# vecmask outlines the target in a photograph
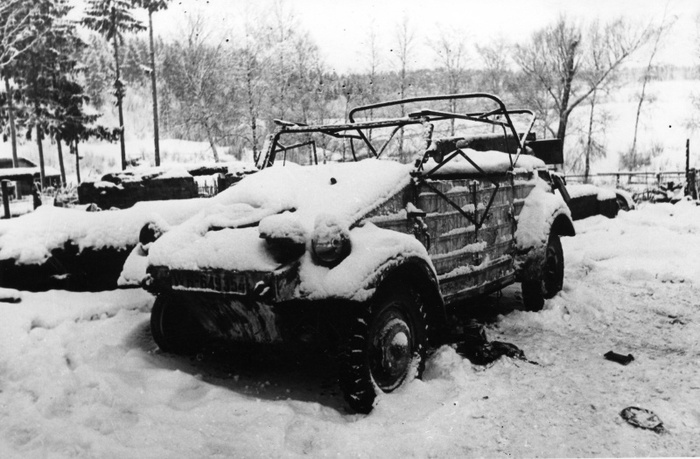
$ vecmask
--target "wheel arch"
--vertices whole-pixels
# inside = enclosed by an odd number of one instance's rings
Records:
[[[403,288],[410,284],[422,298],[430,336],[440,331],[446,323],[446,312],[443,298],[439,288],[438,279],[432,266],[424,258],[412,257],[406,259],[401,263],[385,270],[374,281],[375,290],[373,298],[384,295],[392,289]]]
[[[556,216],[550,228],[550,234],[554,234],[558,236],[575,236],[576,234],[573,222],[569,216],[563,213]]]

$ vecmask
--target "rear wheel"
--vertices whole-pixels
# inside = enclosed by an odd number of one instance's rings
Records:
[[[410,290],[399,291],[395,288],[373,301],[369,310],[357,316],[350,330],[344,352],[340,381],[346,400],[355,411],[362,413],[370,413],[377,394],[393,392],[414,377],[419,377],[423,370],[427,341],[427,325],[420,296]]]
[[[547,245],[545,252],[545,257],[539,278],[535,280],[530,280],[522,282],[522,290],[523,302],[526,309],[532,311],[540,311],[544,305],[544,300],[554,297],[563,288],[564,268],[564,261],[563,250],[559,236],[551,233]]]
[[[201,350],[205,342],[205,331],[197,319],[183,302],[174,295],[162,294],[157,297],[152,309],[150,321],[152,335],[155,342],[162,351],[179,354],[195,354]]]

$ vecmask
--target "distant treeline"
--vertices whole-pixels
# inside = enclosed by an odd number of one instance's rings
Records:
[[[576,143],[577,153],[569,156],[570,166],[587,171],[591,161],[606,154],[603,141],[605,118],[595,109],[622,85],[639,85],[637,121],[647,98],[646,85],[653,80],[696,77],[696,67],[657,66],[653,60],[673,22],[664,20],[653,26],[639,27],[620,19],[583,25],[565,17],[535,32],[526,43],[512,44],[498,38],[489,43],[470,44],[460,31],[444,29],[426,43],[434,51],[435,67],[424,69],[411,68],[418,42],[408,19],[395,24],[393,52],[383,56],[376,44],[374,32],[369,28],[365,49],[359,51],[357,73],[339,74],[328,70],[314,41],[294,17],[293,10],[282,1],[276,1],[266,15],[246,19],[244,29],[227,34],[213,29],[200,17],[194,16],[172,40],[153,39],[152,28],[138,22],[132,14],[137,7],[146,9],[152,22],[158,20],[157,12],[168,7],[168,0],[88,0],[84,15],[78,22],[66,19],[71,8],[65,0],[7,1],[0,9],[0,69],[7,90],[0,94],[0,118],[5,134],[35,136],[41,153],[41,139],[46,136],[77,149],[77,142],[93,137],[122,140],[122,167],[126,167],[123,112],[148,124],[148,104],[128,105],[130,93],[142,94],[141,100],[153,99],[153,124],[155,139],[155,164],[159,164],[158,137],[168,137],[209,142],[217,161],[221,145],[237,156],[249,150],[257,157],[275,118],[308,124],[345,121],[350,108],[383,100],[431,94],[486,92],[498,95],[510,106],[532,108],[538,115],[537,134],[565,139],[570,120],[582,141]],[[649,161],[649,153],[638,150],[636,126],[633,141],[625,156],[626,168],[634,169]],[[114,127],[100,125],[99,114],[116,101],[121,122]],[[576,107],[588,107],[590,116],[584,121],[569,117]],[[632,56],[640,57],[641,69],[625,66]],[[93,30],[89,35],[77,32],[78,28]],[[86,109],[89,103],[98,113]]]

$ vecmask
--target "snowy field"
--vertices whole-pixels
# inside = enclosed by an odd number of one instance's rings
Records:
[[[413,382],[399,392],[382,398],[370,416],[348,414],[326,358],[273,353],[216,355],[190,359],[160,353],[153,342],[148,325],[152,297],[139,289],[84,294],[67,292],[21,293],[21,302],[0,304],[0,457],[297,457],[361,457],[698,456],[700,452],[700,252],[700,207],[686,203],[649,205],[611,220],[599,216],[576,222],[577,237],[563,239],[567,265],[564,290],[537,313],[519,311],[519,288],[513,286],[474,305],[475,314],[486,324],[489,338],[516,344],[538,365],[505,358],[488,367],[476,367],[445,345],[431,356],[423,380]],[[666,434],[631,427],[618,414],[628,405],[652,409],[664,423]],[[610,349],[636,358],[628,367],[602,358]]]

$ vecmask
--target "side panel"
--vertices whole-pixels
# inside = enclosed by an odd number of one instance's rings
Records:
[[[427,181],[396,196],[373,213],[368,220],[383,228],[414,234],[421,239],[424,232],[418,229],[414,221],[409,221],[405,208],[410,201],[427,214],[424,220],[430,240],[424,239],[422,243],[429,246],[429,254],[437,272],[442,293],[447,302],[480,294],[507,284],[514,280],[515,267],[513,261],[516,217],[522,209],[525,199],[534,185],[532,173],[520,173],[513,175],[498,175],[489,177],[498,187],[485,177],[466,178],[462,177]],[[466,215],[461,212],[456,208],[462,209]]]

